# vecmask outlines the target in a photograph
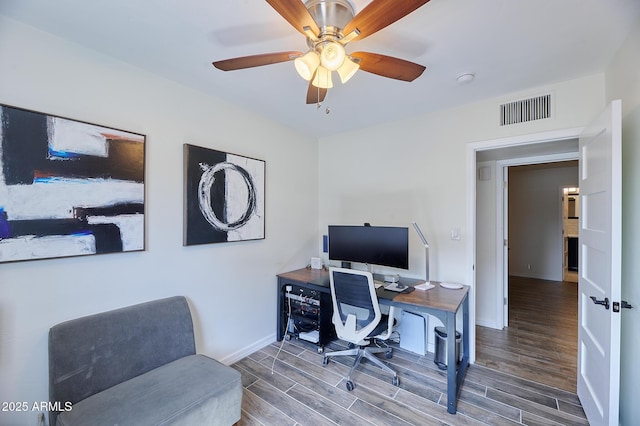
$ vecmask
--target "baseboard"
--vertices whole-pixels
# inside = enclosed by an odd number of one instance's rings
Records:
[[[562,281],[562,279],[558,279],[558,277],[547,276],[545,275],[541,275],[533,273],[519,272],[515,272],[517,273],[512,273],[508,275],[510,276],[524,278],[528,278],[544,280],[551,281]]]
[[[476,318],[476,325],[494,329],[501,330],[503,329],[503,327],[499,327],[496,321],[486,321]]]
[[[274,333],[248,346],[243,348],[238,351],[227,356],[218,361],[226,365],[230,365],[267,346],[275,341],[276,337],[275,333]]]

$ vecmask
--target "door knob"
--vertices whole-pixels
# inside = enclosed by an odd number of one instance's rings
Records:
[[[602,305],[608,310],[610,306],[609,301],[610,300],[606,297],[605,296],[604,300],[596,300],[598,299],[594,296],[590,296],[590,298],[594,303],[598,305]]]
[[[622,300],[620,304],[620,302],[613,302],[613,312],[620,312],[620,308],[627,309],[631,309],[634,307],[626,301]]]

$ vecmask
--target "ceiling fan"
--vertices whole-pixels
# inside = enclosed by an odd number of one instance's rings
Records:
[[[296,70],[304,79],[309,81],[306,100],[307,104],[319,103],[323,101],[329,88],[333,87],[332,72],[336,71],[342,83],[348,81],[358,69],[384,77],[410,82],[419,77],[425,70],[424,66],[398,58],[369,52],[355,52],[347,54],[344,47],[350,42],[364,39],[409,14],[428,2],[430,0],[372,0],[363,10],[356,14],[350,0],[308,0],[305,4],[300,0],[266,0],[275,10],[297,30],[307,37],[308,52],[289,51],[248,56],[217,61],[212,64],[220,70],[227,71],[256,67],[294,60]]]

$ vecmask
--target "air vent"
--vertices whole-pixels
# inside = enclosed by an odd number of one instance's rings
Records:
[[[500,125],[503,126],[549,118],[551,115],[551,94],[544,95],[500,105]]]

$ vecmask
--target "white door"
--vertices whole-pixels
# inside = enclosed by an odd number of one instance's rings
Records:
[[[579,140],[580,162],[580,188],[579,299],[578,364],[578,395],[591,425],[618,425],[619,410],[620,353],[621,250],[621,101],[617,100],[612,102],[594,123],[584,131]]]

